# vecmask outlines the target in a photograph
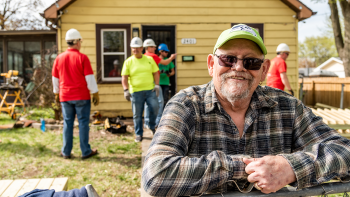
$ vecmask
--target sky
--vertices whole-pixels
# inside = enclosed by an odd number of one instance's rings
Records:
[[[330,16],[330,9],[328,4],[325,0],[321,3],[317,3],[313,2],[310,0],[299,0],[303,3],[310,8],[313,12],[317,12],[317,14],[308,19],[305,20],[299,23],[298,33],[299,41],[302,42],[304,41],[305,37],[316,36],[320,36],[322,33],[321,29],[325,28],[325,24],[324,22],[326,18]],[[45,0],[42,2],[46,5],[45,6],[42,10],[42,11],[46,8],[52,4],[57,0]]]

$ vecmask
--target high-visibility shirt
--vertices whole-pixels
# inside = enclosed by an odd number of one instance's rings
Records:
[[[153,73],[158,72],[159,70],[157,65],[153,59],[154,58],[144,55],[143,54],[141,58],[137,58],[133,55],[126,60],[124,62],[122,71],[121,75],[124,76],[128,76],[129,88],[129,92],[131,93],[149,90],[152,90],[154,87],[154,80]]]
[[[52,70],[52,77],[54,89],[54,93],[59,93],[60,97],[60,102],[70,101],[77,100],[90,100],[90,93],[94,93],[98,92],[98,90],[96,82],[90,62],[88,58],[85,54],[80,53],[77,49],[70,49],[70,48],[56,57]]]

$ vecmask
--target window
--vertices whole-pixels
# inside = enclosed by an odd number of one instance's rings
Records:
[[[129,45],[130,39],[130,25],[103,25],[99,24],[101,25],[96,25],[97,59],[97,78],[98,83],[121,83],[121,75],[122,67],[124,62],[130,55],[130,49]]]
[[[264,24],[262,23],[243,23],[245,24],[256,29],[259,33],[263,41],[264,41]],[[232,26],[239,24],[240,23],[231,23],[231,27]]]

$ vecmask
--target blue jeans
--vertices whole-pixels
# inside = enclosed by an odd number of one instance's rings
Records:
[[[63,141],[62,154],[65,156],[70,156],[73,145],[73,129],[75,116],[76,114],[78,119],[79,125],[79,130],[80,146],[82,153],[82,157],[86,156],[90,154],[92,150],[89,144],[89,118],[90,114],[91,104],[90,100],[77,100],[71,101],[61,102],[63,117],[64,121],[63,132]]]
[[[163,93],[164,104],[164,108],[167,103],[169,99],[169,85],[160,85]]]
[[[155,124],[157,127],[159,123],[162,116],[164,105],[163,95],[162,88],[159,88],[158,105],[159,106],[157,115]],[[147,126],[152,130],[153,130],[150,124],[150,119],[149,112],[150,114],[148,107],[146,103],[145,107],[144,122],[145,126]]]
[[[133,120],[135,129],[135,133],[136,135],[143,136],[143,130],[142,115],[144,110],[145,102],[149,107],[149,116],[150,120],[149,123],[150,129],[155,129],[155,122],[157,115],[158,109],[158,105],[156,93],[151,90],[149,90],[145,91],[135,92],[130,95],[132,95],[131,102],[132,102]]]

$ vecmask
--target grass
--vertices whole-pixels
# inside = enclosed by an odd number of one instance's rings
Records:
[[[31,114],[26,117],[26,118],[30,120],[34,120],[38,121],[41,119],[39,118],[49,119],[53,119],[55,118],[55,114],[53,109],[51,108],[32,108],[34,107],[26,109],[26,111],[22,114],[25,115],[27,113],[31,112]]]
[[[5,158],[0,160],[0,180],[9,179],[43,178],[64,177],[69,177],[68,189],[80,188],[88,184],[92,184],[101,196],[140,196],[140,192],[136,189],[140,188],[141,174],[141,145],[134,142],[134,138],[131,132],[121,135],[114,135],[100,130],[92,129],[90,132],[90,144],[92,148],[97,148],[99,152],[98,155],[86,160],[81,160],[81,153],[79,145],[79,137],[77,129],[74,132],[74,143],[72,152],[73,158],[68,160],[60,157],[59,156],[62,145],[62,131],[49,131],[44,133],[37,129],[29,128],[23,129],[14,129],[0,130],[0,158]],[[12,122],[9,116],[1,114],[0,119],[0,125],[5,123]]]

